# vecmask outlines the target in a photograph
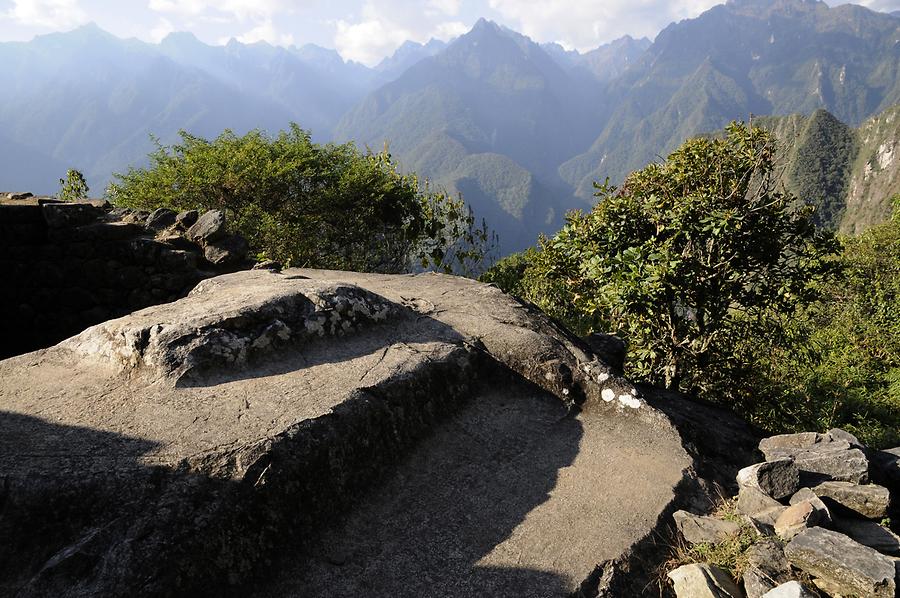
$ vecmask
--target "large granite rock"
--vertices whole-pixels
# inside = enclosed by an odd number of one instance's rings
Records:
[[[832,509],[847,515],[879,520],[887,516],[891,498],[888,490],[881,486],[872,484],[862,485],[846,482],[831,481],[821,483],[812,489],[814,493],[825,501]]]
[[[799,469],[791,458],[786,458],[756,464],[740,470],[737,476],[737,482],[740,487],[756,488],[774,499],[782,499],[791,496],[798,490],[800,481]]]
[[[823,580],[828,587],[839,590],[842,594],[864,596],[875,598],[894,598],[896,588],[895,577],[896,573],[893,561],[889,558],[868,547],[862,545],[842,534],[821,528],[811,528],[799,534],[785,546],[785,553],[791,564],[818,579]]]
[[[756,543],[747,550],[747,565],[743,573],[742,580],[745,593],[748,598],[759,598],[780,584],[790,580],[790,565],[785,556],[782,546],[777,540],[770,538],[765,538]]]
[[[801,473],[801,484],[808,485],[829,480],[845,481],[860,484],[868,483],[869,477],[869,462],[864,452],[860,449],[855,437],[841,430],[834,430],[834,437],[831,433],[821,434],[812,432],[772,436],[761,441],[759,447],[768,461],[790,458],[794,460]]]
[[[873,521],[862,519],[840,517],[833,520],[833,529],[846,535],[860,544],[873,548],[884,554],[895,555],[900,555],[900,538],[889,529]]]
[[[441,275],[393,276],[292,270],[243,272],[204,281],[185,299],[101,324],[50,349],[0,361],[0,539],[0,595],[34,596],[177,595],[307,596],[406,595],[545,597],[579,591],[596,597],[603,576],[595,564],[614,561],[624,567],[656,538],[675,510],[700,497],[709,484],[698,474],[710,469],[691,448],[698,441],[753,447],[757,441],[723,412],[712,417],[729,437],[703,423],[689,442],[672,423],[684,399],[667,396],[665,412],[647,403],[640,391],[549,318],[488,285]],[[692,406],[683,421],[696,422],[706,407]]]

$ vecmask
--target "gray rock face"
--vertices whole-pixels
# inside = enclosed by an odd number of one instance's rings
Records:
[[[740,525],[734,522],[726,521],[711,517],[695,515],[686,511],[680,510],[674,513],[673,517],[678,528],[685,539],[692,544],[705,543],[717,544],[740,532]]]
[[[151,229],[159,231],[163,230],[175,224],[176,220],[176,213],[172,210],[164,208],[160,208],[151,212],[146,221],[146,226]]]
[[[280,277],[267,271],[253,271],[224,276],[202,282],[182,301],[149,309],[93,327],[63,343],[65,348],[83,356],[113,363],[124,371],[139,369],[151,371],[155,377],[168,379],[178,383],[210,370],[245,366],[250,359],[271,351],[288,342],[297,342],[327,336],[333,337],[400,316],[403,307],[355,286]]]
[[[817,481],[828,480],[844,481],[859,484],[866,484],[869,479],[869,464],[865,454],[859,448],[840,451],[829,451],[821,453],[808,453],[796,455],[796,463],[801,473],[801,483],[810,484]]]
[[[859,543],[889,555],[900,555],[900,538],[890,530],[873,521],[853,518],[836,518],[833,522],[833,529],[844,534]]]
[[[801,475],[801,484],[809,485],[828,480],[846,481],[860,484],[869,482],[869,464],[865,454],[857,447],[858,443],[855,437],[841,430],[835,429],[834,434],[804,433],[780,435],[764,439],[760,443],[759,447],[768,462],[789,457],[794,459]]]
[[[792,581],[780,585],[764,595],[763,598],[816,598],[814,594],[813,594],[796,581]]]
[[[204,257],[211,263],[217,266],[230,266],[240,264],[246,260],[249,247],[248,243],[242,236],[236,235],[229,235],[215,241],[209,242],[204,249]]]
[[[821,579],[831,587],[840,589],[844,594],[881,598],[894,598],[896,586],[895,579],[896,571],[892,560],[872,549],[859,544],[843,534],[821,528],[811,528],[797,535],[785,548],[785,555],[794,566],[817,578]]]
[[[815,494],[821,498],[835,511],[871,519],[881,519],[887,516],[890,503],[890,492],[885,488],[874,484],[866,485],[861,485],[844,482],[831,481],[819,484],[812,489]]]
[[[205,213],[188,229],[187,234],[188,238],[198,243],[205,245],[221,238],[225,235],[225,213],[219,210],[212,210]]]
[[[808,501],[801,501],[792,505],[780,514],[774,525],[775,532],[781,538],[786,541],[791,539],[806,529],[819,525],[822,521],[824,517],[821,512],[817,509]]]
[[[801,433],[777,435],[765,438],[759,442],[759,448],[768,460],[792,456],[799,452],[830,443],[831,439],[829,436],[813,432],[805,432]]]
[[[739,487],[738,501],[736,506],[739,512],[769,525],[774,525],[776,519],[786,508],[786,507],[757,488],[749,487]]]
[[[196,210],[186,210],[178,213],[175,219],[175,225],[178,230],[182,231],[186,231],[197,222],[199,215]]]
[[[790,574],[790,565],[785,556],[781,544],[773,539],[769,538],[762,540],[749,548],[747,552],[748,563],[742,578],[744,588],[747,598],[759,598],[775,588],[778,584],[789,580]]]
[[[750,466],[739,471],[737,478],[738,487],[756,488],[776,500],[788,497],[795,493],[799,487],[800,479],[799,470],[792,459],[779,459]]]
[[[866,447],[858,440],[856,436],[844,430],[837,428],[833,428],[826,433],[834,441],[843,441],[849,443],[850,447],[862,449]]]
[[[688,564],[680,567],[668,573],[668,577],[672,580],[676,596],[680,598],[740,598],[743,594],[726,573],[717,567],[705,564]]]
[[[801,502],[809,502],[819,514],[819,524],[827,527],[832,522],[832,517],[830,511],[823,501],[809,488],[801,488],[798,492],[793,495],[789,501],[792,506]]]
[[[637,388],[591,355],[580,341],[541,313],[485,284],[441,275],[397,276],[289,270],[244,272],[208,280],[186,298],[97,326],[55,347],[0,362],[0,491],[4,510],[0,522],[0,594],[34,597],[209,595],[290,596],[440,595],[455,598],[514,594],[520,598],[568,595],[604,560],[626,558],[682,500],[699,496],[704,485],[685,441],[667,414],[645,402]]]

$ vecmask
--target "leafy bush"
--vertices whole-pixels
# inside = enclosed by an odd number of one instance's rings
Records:
[[[900,444],[900,195],[894,201],[894,215],[891,221],[875,227],[858,237],[846,239],[842,257],[843,277],[823,288],[823,299],[804,310],[794,324],[796,334],[804,338],[803,350],[797,349],[777,356],[771,355],[759,362],[767,375],[769,405],[752,414],[759,423],[770,426],[773,421],[788,429],[826,429],[837,426],[846,428],[858,435],[863,442],[876,447]]]
[[[75,169],[69,169],[65,178],[58,179],[61,188],[57,198],[64,201],[77,201],[87,199],[89,191],[87,183],[82,173]]]
[[[575,322],[566,311],[557,314],[585,332],[598,329],[624,336],[630,345],[630,373],[656,384],[719,399],[730,398],[737,382],[746,375],[747,351],[789,341],[785,326],[797,309],[817,298],[817,282],[827,279],[835,267],[829,258],[837,248],[833,236],[812,226],[811,210],[777,188],[773,171],[774,141],[763,129],[731,124],[724,139],[692,139],[662,162],[631,174],[620,189],[598,184],[598,203],[590,214],[570,213],[565,227],[552,239],[543,239],[536,266],[567,295],[542,300],[553,309],[570,304],[581,314]]]
[[[224,209],[233,228],[245,236],[259,258],[274,259],[288,265],[377,272],[402,272],[418,266],[468,274],[479,270],[492,240],[483,221],[480,226],[463,202],[422,186],[415,175],[400,174],[388,153],[360,153],[353,145],[319,145],[312,142],[308,133],[293,125],[273,138],[254,130],[241,137],[228,130],[211,142],[182,131],[180,143],[167,148],[157,142],[158,149],[150,156],[150,168],[130,169],[108,188],[109,198],[118,205],[144,209]]]

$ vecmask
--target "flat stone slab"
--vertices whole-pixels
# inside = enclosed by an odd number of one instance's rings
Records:
[[[891,500],[890,494],[887,488],[873,484],[862,485],[845,482],[829,481],[820,484],[812,488],[813,492],[829,505],[834,510],[860,517],[879,520],[887,516]]]
[[[314,544],[288,550],[265,577],[242,588],[242,595],[255,598],[275,596],[301,598],[341,596],[456,597],[512,595],[525,598],[569,595],[598,562],[617,557],[654,525],[653,513],[659,513],[671,499],[685,462],[671,438],[646,438],[639,423],[618,422],[587,411],[570,417],[558,400],[528,388],[510,387],[489,391],[443,425],[344,520],[327,530]],[[669,487],[669,492],[635,492],[636,488]]]
[[[894,563],[890,558],[856,542],[842,534],[821,528],[811,528],[799,534],[785,546],[785,554],[792,564],[824,582],[829,587],[840,590],[843,594],[865,596],[875,598],[894,598],[896,585],[895,578],[896,572]]]
[[[205,281],[190,297],[97,326],[55,347],[0,362],[0,471],[4,471],[0,530],[0,593],[21,596],[184,595],[263,578],[294,592],[294,582],[263,568],[281,553],[303,563],[310,595],[330,595],[320,583],[329,567],[340,566],[348,589],[370,583],[399,584],[433,580],[452,596],[489,594],[503,582],[520,583],[523,595],[542,596],[562,588],[573,589],[604,559],[618,558],[654,530],[673,501],[693,461],[671,421],[577,339],[537,311],[486,285],[445,275],[388,276],[302,270],[244,272]],[[466,587],[448,572],[473,574]],[[395,532],[407,542],[390,541]]]

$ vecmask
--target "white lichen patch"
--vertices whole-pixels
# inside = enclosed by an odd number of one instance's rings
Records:
[[[619,403],[627,407],[631,408],[636,409],[640,408],[643,404],[641,400],[631,394],[621,394],[618,398]]]
[[[609,388],[605,388],[601,393],[601,398],[606,402],[611,402],[615,400],[616,396],[615,391]]]

